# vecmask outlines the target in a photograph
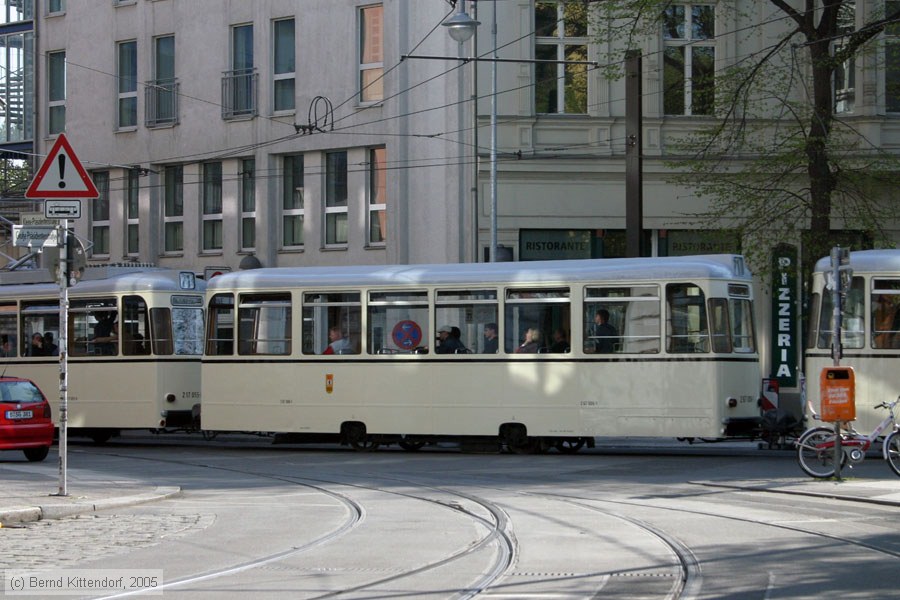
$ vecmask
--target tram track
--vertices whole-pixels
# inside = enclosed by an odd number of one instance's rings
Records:
[[[309,600],[320,600],[339,597],[349,593],[360,592],[437,570],[463,558],[475,555],[492,543],[496,544],[496,556],[492,564],[485,565],[482,576],[467,585],[454,598],[460,600],[467,600],[485,591],[509,569],[515,559],[516,545],[509,518],[502,509],[490,501],[460,492],[425,485],[427,490],[467,500],[483,510],[488,517],[476,513],[453,501],[446,501],[427,496],[336,480],[300,477],[231,468],[189,461],[143,457],[102,451],[92,453],[106,456],[168,463],[184,467],[209,469],[307,487],[332,497],[348,509],[348,518],[336,528],[300,546],[213,571],[173,580],[161,586],[161,590],[173,589],[232,575],[280,561],[336,541],[365,521],[366,511],[362,505],[344,493],[335,491],[327,486],[340,486],[397,496],[433,504],[465,515],[486,528],[487,532],[481,539],[444,557],[404,571],[324,594],[311,596]],[[104,597],[103,600],[126,597],[142,593],[138,591]]]

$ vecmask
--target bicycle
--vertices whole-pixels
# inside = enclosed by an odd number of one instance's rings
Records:
[[[864,460],[867,452],[877,440],[880,435],[890,427],[891,431],[883,440],[882,455],[896,475],[900,476],[900,429],[894,417],[894,407],[900,402],[899,398],[891,403],[884,402],[874,407],[887,409],[890,414],[867,436],[856,431],[848,423],[847,430],[841,432],[842,455],[840,464],[842,468],[849,463],[851,468]],[[834,475],[835,433],[833,428],[818,426],[806,430],[796,442],[799,466],[809,475],[816,478],[827,478]],[[814,418],[818,419],[818,415],[813,414]]]

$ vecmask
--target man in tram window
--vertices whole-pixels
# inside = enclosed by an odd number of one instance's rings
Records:
[[[465,347],[459,338],[453,335],[453,327],[445,325],[438,328],[438,345],[434,352],[441,354],[453,354],[459,351],[465,352]]]
[[[484,325],[484,339],[485,337],[483,353],[494,354],[498,352],[499,346],[498,332],[497,323],[491,322]]]
[[[117,318],[113,317],[100,322],[95,328],[95,336],[92,341],[94,344],[96,354],[107,355],[115,355],[117,352],[117,347],[119,335],[119,328]],[[104,332],[106,335],[99,335]]]
[[[351,342],[344,333],[342,327],[338,325],[329,327],[329,335],[330,343],[326,348],[323,354],[329,355],[334,354],[349,354],[353,353]]]
[[[15,346],[11,343],[9,334],[2,334],[0,337],[0,357],[12,357],[16,356]]]
[[[896,297],[885,294],[878,294],[875,309],[873,312],[873,321],[874,347],[879,348],[895,348],[900,347],[900,333],[898,329],[900,317],[900,311],[898,311],[897,306],[892,299]]]
[[[594,316],[594,321],[589,327],[587,333],[585,347],[585,352],[592,353],[613,353],[616,345],[618,333],[614,326],[609,323],[609,312],[605,309],[598,309]]]
[[[52,356],[59,356],[59,351],[58,346],[54,342],[54,334],[51,332],[45,332],[43,336],[43,344],[45,355]]]
[[[562,328],[556,328],[552,333],[553,342],[549,349],[549,353],[567,353],[570,351],[570,347],[565,330]]]

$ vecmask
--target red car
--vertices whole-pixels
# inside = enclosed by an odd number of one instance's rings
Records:
[[[53,441],[54,431],[50,406],[40,389],[31,380],[3,375],[0,379],[0,450],[22,450],[29,461],[41,461],[46,458]]]

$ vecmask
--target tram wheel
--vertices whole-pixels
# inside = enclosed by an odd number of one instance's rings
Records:
[[[541,438],[537,437],[529,437],[524,440],[513,443],[508,443],[507,446],[510,451],[515,454],[544,454],[549,448],[548,444]]]
[[[403,440],[398,443],[401,448],[407,451],[413,452],[421,449],[425,444],[425,442]]]
[[[561,453],[568,454],[573,454],[578,452],[585,444],[585,440],[582,438],[565,438],[556,442],[555,445],[556,449]]]
[[[357,440],[352,440],[349,442],[352,448],[357,451],[364,452],[370,452],[376,450],[380,446],[379,442],[373,440],[369,438],[365,438]]]

